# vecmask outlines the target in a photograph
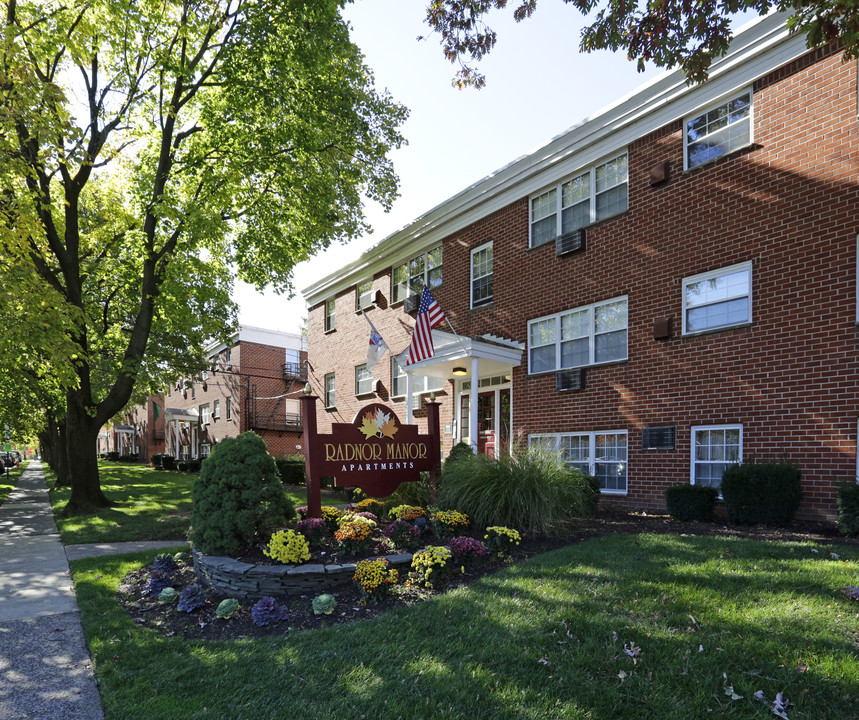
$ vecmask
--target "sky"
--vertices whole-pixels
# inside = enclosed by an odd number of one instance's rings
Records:
[[[343,12],[350,24],[352,41],[362,50],[374,74],[377,90],[388,90],[393,98],[410,109],[410,117],[401,129],[409,145],[390,154],[400,181],[400,195],[387,215],[378,204],[368,202],[364,211],[375,232],[345,244],[337,244],[294,269],[295,297],[258,292],[238,282],[233,297],[239,305],[239,322],[246,325],[300,333],[307,311],[300,291],[360,256],[364,251],[468,186],[540,146],[661,74],[661,70],[649,66],[643,74],[622,54],[603,52],[584,54],[577,50],[584,19],[575,9],[559,0],[542,0],[531,18],[519,23],[513,22],[511,7],[489,16],[489,24],[499,35],[492,53],[478,65],[488,80],[482,90],[451,88],[451,80],[458,67],[444,59],[437,37],[416,38],[429,34],[423,19],[426,0],[356,0]]]

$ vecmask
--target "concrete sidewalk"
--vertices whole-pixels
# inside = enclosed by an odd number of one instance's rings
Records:
[[[90,658],[85,644],[67,560],[51,510],[41,463],[34,461],[22,473],[17,487],[0,507],[0,679],[0,720],[35,718],[42,720],[102,720],[103,712]]]

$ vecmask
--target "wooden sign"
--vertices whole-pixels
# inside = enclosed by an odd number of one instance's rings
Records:
[[[335,488],[357,487],[374,497],[384,497],[394,492],[401,483],[420,480],[420,472],[437,473],[440,468],[441,446],[438,402],[427,403],[428,433],[421,436],[417,425],[402,424],[392,409],[379,403],[370,404],[358,411],[352,423],[333,423],[331,434],[318,434],[316,422],[316,396],[306,396],[302,399],[304,420],[304,444],[308,492],[308,515],[315,518],[321,516],[321,502],[319,498],[319,482],[322,477],[333,476]]]

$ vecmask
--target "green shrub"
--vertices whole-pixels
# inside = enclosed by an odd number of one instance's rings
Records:
[[[838,528],[843,534],[852,536],[859,535],[859,484],[853,481],[843,483],[839,488],[838,493],[838,509],[839,513],[838,522]]]
[[[756,461],[753,457],[751,460],[728,466],[723,474],[721,490],[729,521],[738,524],[764,524],[778,526],[786,526],[790,524],[799,505],[801,494],[801,472],[799,466],[783,461]]]
[[[302,485],[306,484],[306,479],[305,460],[304,455],[297,455],[287,456],[276,459],[276,466],[282,482],[289,485]]]
[[[672,518],[682,521],[703,521],[711,518],[718,495],[718,491],[714,488],[701,485],[682,484],[669,487],[666,491],[666,503],[668,512]]]
[[[137,463],[139,460],[139,455],[136,453],[129,453],[127,454],[121,455],[117,458],[120,462],[129,463]]]
[[[119,460],[120,456],[119,452],[117,451],[108,451],[107,454],[107,459],[108,461],[112,461],[114,462]]]
[[[419,506],[425,507],[435,503],[435,490],[429,479],[430,475],[426,472],[421,472],[419,481],[404,482],[390,495],[383,498],[384,506],[383,514],[389,512],[391,508],[402,505]]]
[[[191,521],[194,544],[205,553],[216,554],[229,553],[254,542],[267,540],[276,529],[283,527],[295,518],[295,508],[285,494],[272,457],[268,454],[263,440],[253,432],[245,432],[235,438],[226,439],[216,445],[203,465],[192,489],[192,508]]]
[[[152,465],[157,469],[171,470],[175,469],[175,460],[174,456],[164,453],[153,454],[151,458]]]
[[[438,503],[439,507],[464,512],[479,526],[509,526],[523,531],[544,533],[561,531],[576,518],[593,513],[598,501],[598,487],[578,470],[567,468],[555,452],[538,447],[532,447],[512,454],[503,453],[497,460],[480,454],[452,463],[446,463],[442,473]]]
[[[464,459],[468,459],[474,456],[474,453],[470,445],[461,441],[452,447],[445,462],[446,465],[455,463]]]

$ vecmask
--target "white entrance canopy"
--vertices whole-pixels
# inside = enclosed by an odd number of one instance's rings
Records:
[[[179,457],[179,428],[180,424],[189,423],[193,426],[196,426],[199,420],[199,414],[198,410],[194,408],[188,409],[170,408],[166,408],[164,414],[166,427],[172,422],[174,427],[173,442],[170,442],[171,438],[169,432],[165,433],[167,440],[168,452],[172,444],[172,455],[177,458]]]
[[[513,367],[521,365],[524,345],[516,341],[492,335],[477,337],[458,336],[453,333],[434,329],[432,333],[434,352],[433,356],[414,364],[407,365],[408,348],[397,356],[398,363],[406,374],[407,384],[407,424],[412,422],[413,376],[429,376],[449,380],[457,377],[472,379],[472,393],[476,392],[479,377],[509,374]],[[477,428],[477,402],[471,402],[469,408],[470,428]],[[476,452],[477,447],[476,432],[471,432],[471,448]]]

